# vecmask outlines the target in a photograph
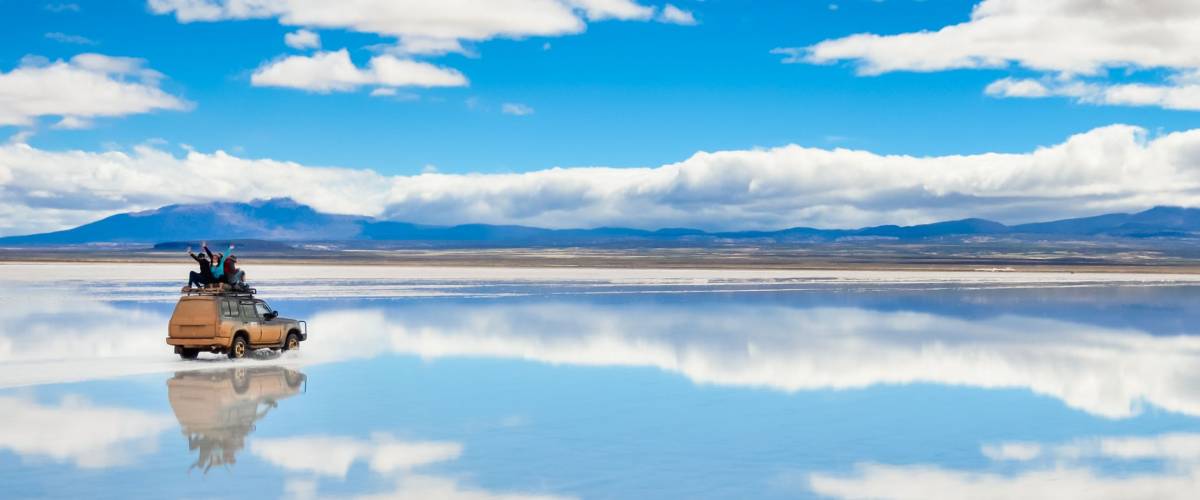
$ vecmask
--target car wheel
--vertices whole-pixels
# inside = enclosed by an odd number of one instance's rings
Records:
[[[285,370],[285,380],[288,386],[294,389],[299,387],[306,377],[302,374],[291,370]]]
[[[298,350],[300,346],[300,341],[298,336],[294,333],[289,333],[286,339],[284,349],[286,351]]]
[[[182,359],[188,360],[192,360],[197,358],[199,353],[199,349],[191,348],[182,348],[179,354]]]
[[[246,372],[244,368],[239,368],[234,370],[232,378],[232,384],[236,394],[244,394],[249,389],[250,383]]]
[[[231,359],[239,359],[244,358],[249,350],[249,347],[244,336],[240,336],[235,337],[228,353],[228,357]]]

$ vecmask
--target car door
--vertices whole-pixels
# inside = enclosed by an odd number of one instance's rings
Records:
[[[271,320],[265,319],[272,310],[262,301],[256,301],[255,304],[258,315],[264,319],[261,326],[262,343],[281,343],[283,323],[275,319]]]
[[[240,315],[243,323],[243,328],[249,335],[249,341],[251,345],[262,344],[262,331],[261,324],[263,320],[259,315],[253,301],[240,301],[239,306]]]

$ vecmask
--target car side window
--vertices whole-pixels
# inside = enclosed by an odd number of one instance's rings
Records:
[[[253,303],[241,303],[240,307],[242,319],[247,320],[256,320],[261,319],[258,314]]]
[[[237,311],[235,303],[233,301],[225,300],[221,301],[222,307],[222,315],[228,318],[232,318],[237,316]]]
[[[256,310],[259,316],[264,317],[271,311],[264,303],[259,302],[255,304]]]

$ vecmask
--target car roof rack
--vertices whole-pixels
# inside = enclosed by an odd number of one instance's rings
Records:
[[[253,298],[256,293],[256,288],[245,288],[236,290],[225,285],[221,285],[198,288],[186,287],[181,290],[181,295],[188,296],[221,296],[230,297]]]

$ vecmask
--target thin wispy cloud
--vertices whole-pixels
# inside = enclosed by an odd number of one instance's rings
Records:
[[[85,37],[77,35],[72,35],[59,32],[51,32],[44,34],[45,38],[63,43],[82,45],[96,45],[98,42]]]
[[[78,13],[82,11],[81,7],[75,3],[49,3],[44,6],[45,10],[56,13]]]
[[[527,105],[519,103],[503,103],[500,110],[505,114],[517,116],[523,116],[532,115],[535,111],[533,108]]]

